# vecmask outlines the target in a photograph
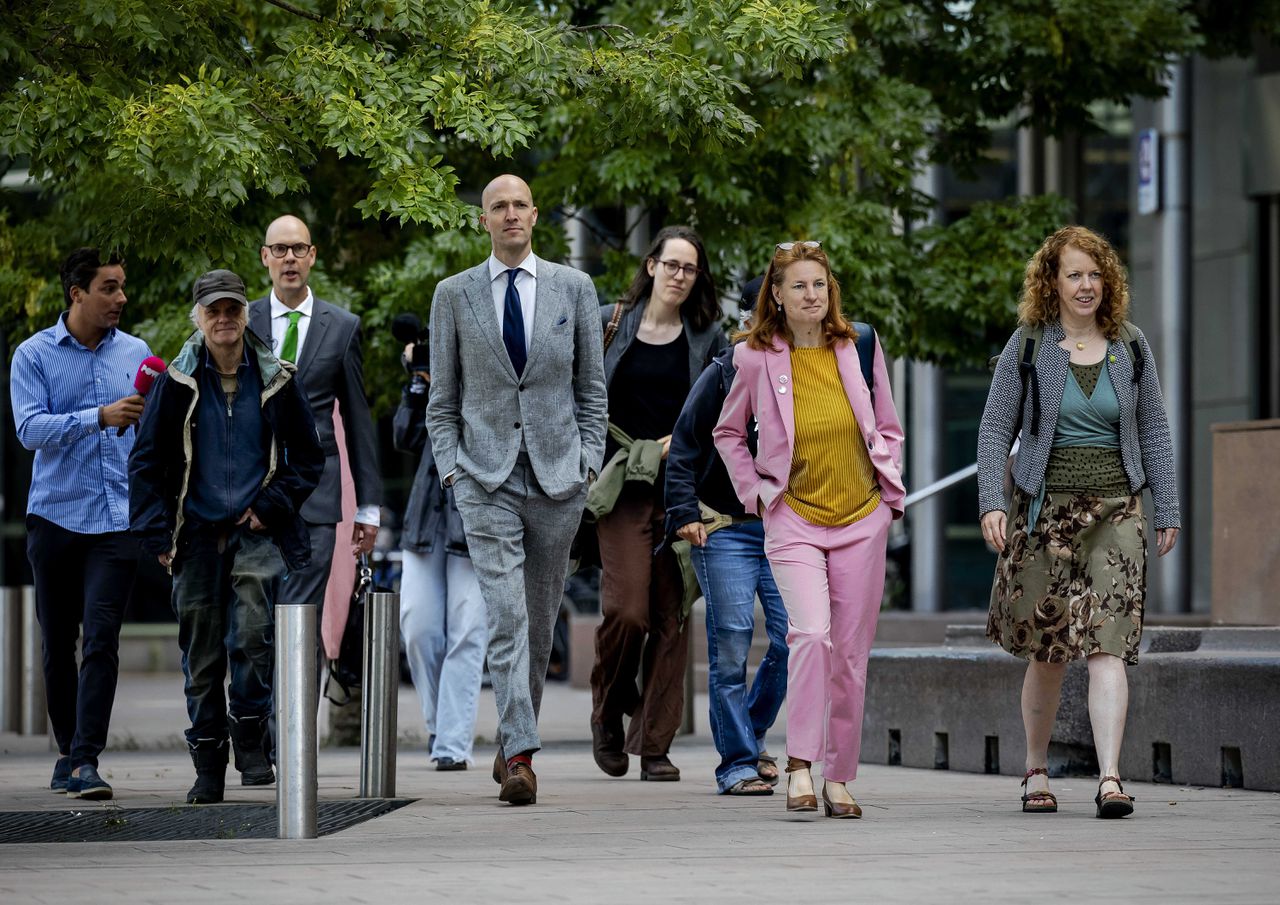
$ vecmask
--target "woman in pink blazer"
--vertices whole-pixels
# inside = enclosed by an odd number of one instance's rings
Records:
[[[878,341],[874,344],[874,400],[861,372],[853,326],[841,315],[840,291],[825,254],[817,241],[778,244],[766,275],[752,323],[733,357],[738,372],[712,436],[745,508],[763,516],[766,553],[789,616],[787,810],[817,810],[817,798],[809,768],[813,761],[822,761],[824,811],[828,817],[860,817],[862,812],[845,785],[856,777],[860,748],[867,662],[882,598],[888,525],[903,514],[904,488],[899,467],[903,436]],[[752,458],[747,445],[748,424],[754,416],[758,426],[758,455]]]

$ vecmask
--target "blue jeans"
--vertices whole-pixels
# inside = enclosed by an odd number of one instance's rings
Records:
[[[705,598],[709,669],[710,722],[715,745],[722,759],[716,770],[717,787],[722,793],[741,780],[756,778],[758,753],[765,749],[765,734],[772,725],[786,696],[788,651],[786,643],[787,614],[764,552],[764,530],[761,521],[751,521],[725,527],[709,535],[705,547],[692,547],[692,561]],[[747,660],[753,636],[756,595],[762,603],[769,646],[748,693],[746,682]]]
[[[470,557],[446,553],[445,520],[441,518],[432,553],[404,551],[401,584],[400,626],[413,682],[420,700],[426,731],[435,741],[427,756],[433,760],[446,757],[465,762],[471,759],[488,632],[487,610]]]
[[[229,735],[227,697],[231,714],[237,718],[269,716],[272,708],[273,654],[273,609],[285,569],[282,558],[272,539],[239,526],[221,530],[211,526],[184,526],[173,567],[173,608],[178,620],[187,705],[191,726],[185,733],[189,746],[225,741]],[[231,681],[225,698],[223,686],[229,664]]]

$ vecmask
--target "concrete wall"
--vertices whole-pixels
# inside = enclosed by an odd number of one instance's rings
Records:
[[[1280,791],[1280,629],[1205,629],[1159,628],[1146,631],[1140,665],[1129,670],[1130,704],[1121,764],[1123,779],[1209,786],[1231,785]],[[978,628],[955,631],[945,647],[873,649],[869,667],[861,758],[863,762],[993,773],[1020,777],[1024,771],[1025,739],[1018,702],[1026,664],[984,640]],[[1050,772],[1090,775],[1098,771],[1087,710],[1087,664],[1079,660],[1069,667],[1050,749]]]
[[[1280,460],[1280,419],[1217,424],[1213,432],[1214,470],[1212,609],[1212,622],[1233,625],[1280,625],[1280,537],[1274,530],[1276,513],[1280,510],[1280,482],[1274,479],[1275,466]],[[1257,476],[1271,474],[1273,479],[1259,481]]]

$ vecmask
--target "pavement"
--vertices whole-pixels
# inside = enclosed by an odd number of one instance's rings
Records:
[[[608,778],[593,765],[588,738],[589,692],[550,683],[543,707],[544,750],[534,759],[540,782],[538,804],[518,809],[501,804],[489,774],[495,713],[490,692],[482,700],[476,765],[464,772],[437,772],[425,761],[415,695],[406,685],[401,694],[396,795],[417,799],[407,807],[318,840],[229,840],[0,845],[0,903],[281,903],[430,901],[456,903],[636,903],[818,901],[1005,903],[1080,901],[1130,903],[1268,903],[1280,899],[1280,793],[1126,783],[1137,799],[1135,816],[1118,822],[1094,819],[1094,782],[1084,777],[1054,780],[1062,807],[1056,815],[1022,815],[1017,781],[1004,777],[864,764],[852,789],[865,810],[864,819],[843,821],[786,813],[784,795],[740,798],[715,795],[712,774],[717,759],[706,728],[706,697],[698,697],[696,734],[676,739],[671,758],[684,771],[681,783],[640,782],[636,760],[626,778]],[[53,759],[46,739],[0,734],[0,811],[180,806],[193,774],[179,737],[185,720],[179,675],[165,673],[121,676],[111,742],[100,769],[117,791],[110,803],[71,802],[46,790]],[[318,760],[320,800],[353,798],[358,792],[359,752],[351,748],[324,748]],[[227,801],[273,803],[274,790],[231,785]],[[771,747],[782,754],[781,725]]]

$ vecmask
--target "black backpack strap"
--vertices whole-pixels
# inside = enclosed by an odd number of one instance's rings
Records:
[[[1145,363],[1140,344],[1136,327],[1131,322],[1123,321],[1120,328],[1120,337],[1128,348],[1133,368],[1133,377],[1134,383],[1140,383]]]
[[[1035,363],[1043,333],[1042,328],[1023,328],[1021,355],[1019,361],[1019,371],[1022,387],[1018,411],[1019,419],[1015,429],[1015,437],[1020,430],[1022,413],[1025,408],[1026,396],[1030,387],[1032,402],[1031,436],[1037,436],[1040,422],[1040,397]]]
[[[875,401],[874,369],[875,339],[876,335],[873,326],[862,322],[854,322],[853,327],[857,335],[856,348],[859,358],[861,371],[870,393],[873,408]]]

